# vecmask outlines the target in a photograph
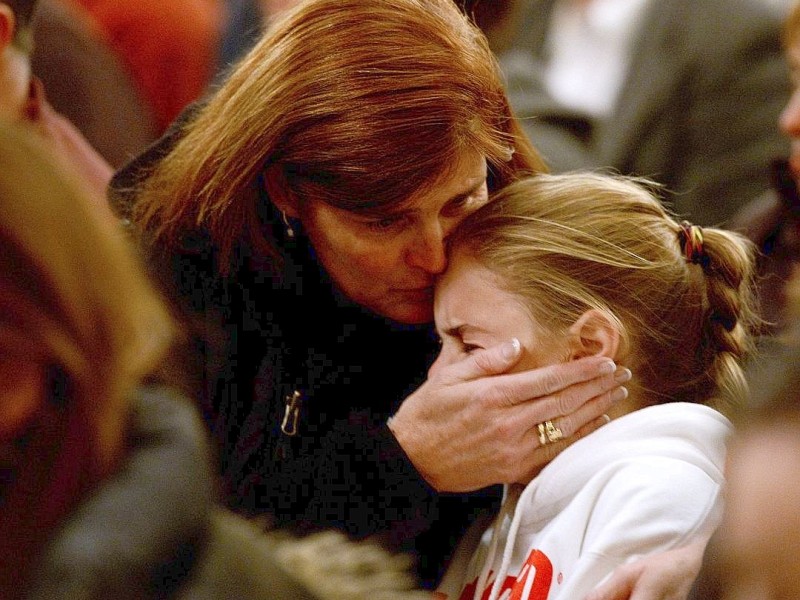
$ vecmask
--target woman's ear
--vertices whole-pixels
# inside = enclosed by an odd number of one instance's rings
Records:
[[[0,52],[4,51],[11,43],[14,38],[16,22],[14,13],[11,7],[7,4],[1,1],[0,2]]]
[[[596,309],[590,309],[583,313],[569,329],[570,359],[575,359],[590,356],[604,356],[616,360],[621,340],[621,334],[618,322],[607,313]]]
[[[268,197],[278,210],[290,218],[299,218],[299,213],[296,200],[294,196],[289,190],[284,173],[280,167],[276,165],[272,165],[266,171],[264,177],[265,184]]]

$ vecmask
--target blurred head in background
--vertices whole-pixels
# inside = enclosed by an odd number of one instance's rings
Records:
[[[173,327],[170,317],[148,282],[123,232],[96,209],[80,182],[67,174],[29,131],[0,125],[0,375],[4,379],[0,395],[0,566],[0,597],[14,597],[50,532],[97,482],[112,472],[125,451],[125,436],[130,391],[152,372],[172,341]]]

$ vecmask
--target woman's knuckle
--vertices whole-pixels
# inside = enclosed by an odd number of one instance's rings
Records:
[[[519,403],[518,395],[512,388],[505,386],[499,386],[494,390],[495,394],[495,401],[499,406],[508,407],[513,406]]]
[[[507,425],[504,419],[497,417],[485,421],[485,425],[483,429],[483,438],[487,444],[490,444],[497,447],[497,451],[503,453],[507,450],[505,442],[506,438],[506,429]]]
[[[576,399],[574,393],[569,391],[565,391],[555,396],[557,412],[561,415],[570,415],[575,409]]]
[[[484,414],[491,409],[492,405],[491,392],[486,390],[483,386],[479,386],[475,385],[468,388],[468,392],[462,395],[460,401],[463,412],[473,415],[478,414]]]
[[[564,437],[567,438],[571,437],[574,433],[574,419],[570,416],[564,416],[557,421],[556,425],[561,431]]]
[[[510,448],[512,444],[508,444],[508,440],[516,433],[517,426],[514,420],[510,419],[501,419],[497,425],[497,433],[501,436],[501,440],[505,442],[505,446]]]
[[[487,371],[492,369],[492,365],[491,354],[487,352],[478,352],[473,355],[473,359],[478,368],[482,371]]]
[[[565,387],[567,383],[563,375],[560,371],[552,371],[545,374],[542,386],[545,394],[553,393]]]

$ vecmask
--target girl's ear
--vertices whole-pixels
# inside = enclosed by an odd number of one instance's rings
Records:
[[[0,52],[4,51],[11,43],[14,38],[16,22],[14,13],[10,6],[4,2],[0,2]]]
[[[617,321],[605,312],[595,309],[591,309],[583,313],[569,329],[569,343],[571,352],[570,359],[575,359],[590,356],[603,356],[613,359],[618,359],[617,355],[621,341],[621,335]]]

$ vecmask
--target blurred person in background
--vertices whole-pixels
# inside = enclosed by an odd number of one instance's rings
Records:
[[[68,0],[84,8],[109,45],[117,54],[153,115],[157,134],[161,134],[187,105],[203,96],[216,68],[223,16],[223,0]]]
[[[755,376],[750,377],[752,393],[748,409],[734,421],[736,431],[730,443],[726,475],[727,481],[722,522],[707,548],[702,569],[690,596],[690,600],[781,600],[800,597],[800,563],[796,560],[800,547],[800,484],[800,322],[800,273],[795,272],[787,284],[786,325],[781,347]]]
[[[213,485],[205,460],[202,430],[188,419],[186,430],[172,428],[192,413],[188,403],[176,401],[174,393],[142,386],[164,358],[175,330],[167,311],[150,287],[116,223],[99,218],[76,175],[64,171],[28,131],[0,128],[0,366],[5,384],[1,393],[3,465],[2,510],[0,514],[0,595],[5,598],[22,597],[40,585],[70,591],[74,567],[64,558],[76,559],[75,566],[90,566],[87,554],[97,553],[95,566],[82,575],[93,585],[117,585],[119,581],[91,581],[105,570],[130,583],[143,575],[129,560],[165,560],[204,525],[195,509],[207,510]],[[84,510],[116,532],[128,533],[119,540],[108,540],[102,526],[84,531],[85,538],[73,541],[71,528],[55,533],[71,516]],[[93,495],[102,481],[112,477],[120,472],[113,503]],[[147,511],[128,511],[142,500],[140,493],[158,501]],[[174,469],[183,474],[172,489],[167,485],[150,486],[154,479],[167,484]],[[153,448],[169,444],[167,438],[176,445],[171,451],[153,452]],[[138,480],[131,474],[146,464]],[[32,575],[44,559],[43,573]],[[47,558],[48,546],[54,547],[55,556]],[[106,508],[107,518],[96,516]]]
[[[228,72],[235,62],[247,53],[261,36],[268,25],[273,20],[282,12],[296,4],[298,0],[225,0],[225,18],[219,52],[216,80],[217,84]]]
[[[723,226],[736,210],[769,187],[771,160],[785,154],[789,146],[773,126],[789,95],[789,82],[779,43],[780,29],[788,1],[735,0],[522,0],[524,5],[510,44],[500,55],[511,103],[551,170],[557,172],[580,168],[611,168],[623,174],[647,177],[665,185],[663,200],[681,216],[699,225]]]
[[[722,524],[708,546],[702,570],[691,596],[692,600],[776,600],[800,597],[800,571],[796,557],[800,547],[800,488],[796,484],[800,475],[800,287],[800,196],[798,182],[800,178],[800,2],[795,1],[786,19],[781,39],[793,82],[793,92],[779,119],[779,129],[791,142],[790,153],[774,162],[774,188],[751,202],[737,214],[731,226],[748,235],[762,250],[760,269],[762,300],[770,326],[765,332],[763,358],[753,363],[748,374],[753,392],[747,412],[737,421],[728,463],[728,483]]]
[[[67,170],[74,171],[75,175],[95,197],[100,208],[108,212],[105,201],[105,190],[113,172],[112,167],[89,143],[75,126],[48,104],[42,84],[32,73],[31,54],[33,43],[32,23],[37,6],[37,0],[1,0],[0,5],[0,122],[23,124],[36,134],[50,149]]]
[[[494,0],[490,2],[483,0],[455,0],[465,14],[469,16],[486,35],[492,49],[496,53],[506,50],[511,42],[511,35],[516,33],[517,24],[521,16],[521,11],[524,5],[524,0]]]
[[[777,130],[789,140],[790,147],[787,153],[775,159],[772,165],[772,189],[760,195],[739,210],[731,221],[729,227],[745,234],[757,244],[761,251],[760,266],[762,303],[768,326],[765,332],[772,341],[794,323],[795,311],[788,299],[787,283],[791,281],[800,261],[800,147],[800,3],[795,2],[786,18],[780,39],[791,76],[793,91],[777,121]],[[744,112],[742,118],[748,117]]]
[[[33,24],[33,50],[31,56],[32,71],[43,83],[49,103],[72,123],[113,168],[117,168],[147,147],[157,136],[153,114],[126,67],[84,10],[69,0],[39,0]]]

